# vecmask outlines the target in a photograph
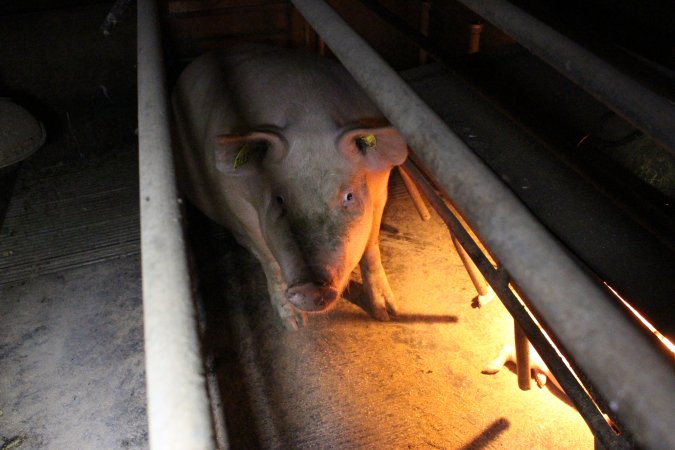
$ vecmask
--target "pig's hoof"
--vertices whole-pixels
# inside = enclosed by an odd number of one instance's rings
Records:
[[[291,304],[287,303],[286,304],[280,305],[277,308],[282,323],[287,330],[292,331],[298,331],[300,327],[307,326],[308,322],[308,313],[296,310]]]
[[[382,321],[389,321],[393,317],[397,316],[397,308],[394,301],[393,302],[392,297],[384,298],[383,304],[373,304],[372,310],[372,314],[375,319]]]
[[[364,281],[364,288],[370,301],[371,311],[371,315],[376,319],[382,321],[388,321],[393,316],[397,316],[397,307],[395,301],[395,297],[390,287],[384,270],[381,268],[378,270],[362,270],[362,274]]]

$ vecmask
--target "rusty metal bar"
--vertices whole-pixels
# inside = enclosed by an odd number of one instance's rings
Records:
[[[164,66],[156,1],[142,0],[138,2],[138,109],[142,277],[147,397],[150,449],[214,449],[212,425],[200,351],[180,214],[178,206],[169,124],[169,112],[166,86],[163,72]]]
[[[514,344],[516,356],[516,366],[518,383],[520,390],[530,390],[530,369],[531,371],[530,362],[529,342],[522,328],[517,321],[514,321]]]
[[[481,34],[483,30],[483,24],[479,23],[472,23],[470,26],[470,32],[468,54],[478,53],[480,50],[480,46]]]
[[[675,416],[675,371],[671,360],[652,346],[644,331],[635,326],[622,309],[583,269],[484,164],[411,89],[325,2],[318,0],[291,0],[390,121],[399,129],[424,165],[490,251],[508,271],[515,283],[566,353],[573,356],[579,373],[597,396],[609,406],[611,414],[632,433],[639,445],[650,448],[675,448],[675,434],[666,418]]]

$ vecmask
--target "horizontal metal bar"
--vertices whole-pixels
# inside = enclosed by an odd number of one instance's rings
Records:
[[[138,4],[138,113],[141,225],[142,281],[149,433],[150,447],[154,449],[214,449],[212,429],[191,291],[180,213],[178,205],[169,127],[169,115],[156,2],[152,0],[140,0]]]
[[[675,104],[668,99],[650,90],[596,55],[526,12],[505,0],[458,0],[463,4],[515,39],[522,45],[589,93],[616,113],[626,119],[663,146],[675,155]]]
[[[572,355],[585,376],[611,408],[610,414],[617,416],[640,445],[649,448],[675,448],[675,435],[672,431],[670,418],[675,417],[675,373],[672,362],[650,345],[648,338],[625,316],[625,312],[584,272],[559,244],[502,183],[476,156],[362,39],[351,30],[339,16],[321,0],[291,0],[294,4],[387,117],[401,132],[422,162],[491,252],[505,268],[567,353]]]

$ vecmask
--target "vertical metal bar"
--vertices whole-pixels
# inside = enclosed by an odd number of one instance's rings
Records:
[[[428,209],[424,203],[424,201],[419,192],[416,186],[408,174],[405,170],[403,166],[399,166],[399,173],[404,183],[413,203],[417,210],[421,220],[426,221],[430,220],[431,216]]]
[[[468,53],[471,54],[480,52],[480,43],[481,35],[483,28],[483,24],[479,23],[472,23],[470,26],[470,33]]]
[[[421,5],[419,27],[420,32],[423,36],[428,37],[429,35],[430,11],[432,2],[429,0],[422,0]],[[420,64],[426,64],[429,59],[429,55],[427,51],[421,48],[420,47],[419,54],[419,60]]]
[[[483,296],[487,295],[488,291],[487,283],[485,279],[478,269],[473,261],[469,256],[464,248],[455,236],[454,234],[451,234],[453,244],[460,257],[467,272],[478,293],[479,296]]]
[[[485,244],[505,268],[567,353],[571,354],[596,393],[602,397],[622,423],[628,427],[640,445],[650,448],[675,449],[675,435],[667,418],[675,416],[675,371],[670,360],[653,347],[646,335],[633,324],[617,304],[586,274],[549,233],[485,165],[358,35],[354,33],[336,13],[321,0],[291,0],[385,115],[402,133],[417,155]]]
[[[516,365],[518,384],[521,390],[530,390],[530,370],[531,372],[530,361],[529,342],[521,326],[514,319],[514,339],[516,358]]]
[[[182,227],[177,198],[169,126],[169,111],[166,94],[157,7],[155,0],[139,0],[138,5],[138,108],[141,232],[143,303],[149,432],[150,448],[155,449],[214,449],[212,429],[191,293]]]

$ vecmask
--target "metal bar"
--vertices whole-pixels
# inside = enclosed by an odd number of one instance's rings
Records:
[[[647,134],[675,155],[675,105],[668,99],[655,93],[634,80],[599,57],[531,15],[505,0],[458,0],[463,4],[512,37],[534,54],[546,62],[608,107]]]
[[[573,356],[586,379],[611,408],[611,413],[630,430],[640,445],[650,448],[675,448],[675,436],[668,418],[675,417],[675,372],[671,361],[651,345],[643,330],[639,330],[625,315],[624,311],[586,274],[549,233],[483,163],[359,36],[355,34],[333,10],[320,0],[291,0],[306,19],[310,23],[385,115],[400,131],[423,163],[492,253],[509,272],[511,276],[567,353]]]
[[[422,221],[426,221],[430,220],[430,215],[429,211],[424,202],[416,186],[405,171],[405,169],[401,166],[399,166],[399,173],[403,181],[411,199]]]
[[[455,248],[473,284],[477,291],[479,297],[487,295],[488,291],[487,284],[485,279],[478,269],[475,264],[457,238],[453,234],[451,237]]]
[[[169,116],[156,2],[152,0],[140,0],[138,4],[138,115],[141,221],[142,281],[149,433],[150,447],[154,449],[214,449],[212,429],[190,286],[186,254],[176,189],[169,126]]]
[[[530,361],[529,342],[521,326],[514,319],[514,343],[516,358],[516,365],[518,384],[521,390],[530,390]]]
[[[419,31],[423,36],[428,37],[429,33],[430,13],[432,2],[431,0],[423,0],[421,3],[419,25]],[[419,49],[419,64],[426,64],[429,59],[429,54],[423,49]]]
[[[468,53],[471,54],[480,52],[480,44],[481,34],[483,30],[483,24],[479,23],[472,23],[470,26],[470,33]]]
[[[509,275],[504,269],[495,269],[480,248],[439,196],[431,185],[416,167],[408,160],[404,164],[406,170],[420,190],[447,226],[451,235],[457,239],[497,294],[501,301],[528,338],[558,382],[589,426],[597,438],[609,449],[626,449],[631,447],[623,438],[617,436],[609,427],[597,407],[591,400],[584,389],[549,344],[542,331],[532,319],[525,308],[509,288]]]

